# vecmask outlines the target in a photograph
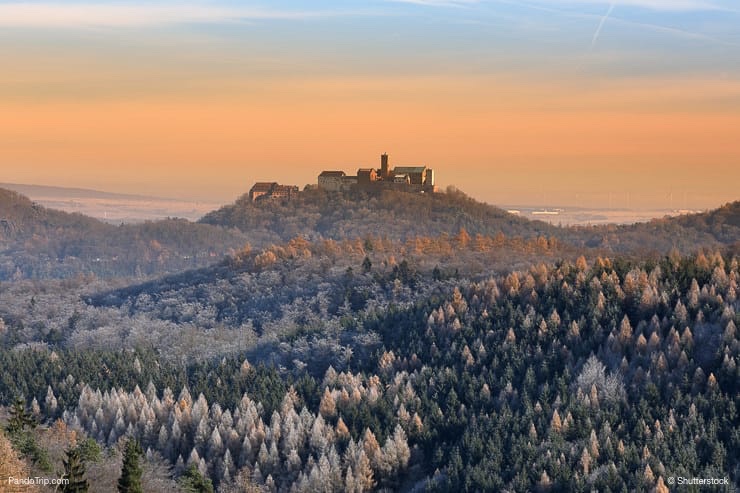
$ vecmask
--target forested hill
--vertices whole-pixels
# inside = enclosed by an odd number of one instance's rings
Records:
[[[232,204],[208,214],[196,224],[182,219],[169,219],[141,224],[114,226],[80,214],[72,214],[42,207],[16,192],[0,189],[0,279],[66,277],[88,272],[105,277],[122,277],[156,275],[209,265],[248,243],[256,248],[264,248],[302,236],[310,241],[323,239],[348,240],[375,238],[400,242],[455,236],[464,230],[471,237],[498,237],[498,244],[512,239],[557,241],[574,249],[587,249],[608,254],[663,255],[674,248],[687,254],[703,247],[737,244],[740,240],[740,203],[734,203],[708,213],[656,220],[630,226],[560,227],[511,215],[496,207],[476,201],[457,190],[449,189],[446,193],[419,195],[388,191],[379,194],[337,195],[311,189],[292,201],[252,203],[245,194]]]
[[[253,245],[259,246],[267,242],[282,242],[301,235],[309,239],[324,238],[339,239],[362,238],[370,236],[401,240],[421,236],[437,236],[443,233],[456,234],[462,227],[470,234],[518,236],[525,238],[555,235],[559,228],[540,221],[532,221],[510,214],[499,208],[476,201],[459,191],[450,188],[447,193],[427,194],[414,194],[386,190],[379,193],[336,194],[317,190],[309,190],[302,193],[294,200],[282,202],[276,201],[250,202],[248,195],[241,196],[234,204],[226,206],[203,217],[200,222],[208,224],[235,227],[250,233]]]
[[[451,189],[444,193],[420,195],[389,191],[373,194],[331,194],[318,190],[306,191],[293,201],[252,203],[245,194],[234,203],[211,213],[201,219],[202,223],[238,228],[247,233],[253,246],[261,246],[273,242],[283,242],[300,235],[310,238],[350,239],[373,236],[401,240],[418,237],[435,237],[441,234],[457,234],[462,227],[471,235],[518,237],[529,239],[543,236],[552,237],[578,248],[596,248],[609,253],[666,253],[673,248],[690,253],[701,247],[740,242],[740,201],[708,213],[655,220],[628,226],[612,225],[585,227],[560,227],[515,216],[497,207],[476,201],[457,190]]]
[[[740,237],[740,201],[735,201],[717,209],[701,214],[681,216],[674,221],[684,227],[702,231],[707,231],[712,233],[715,237],[724,242],[730,243],[737,242]]]
[[[96,227],[100,221],[78,214],[71,214],[51,209],[47,209],[32,201],[24,195],[0,187],[0,231],[4,235],[0,238],[5,239],[22,235],[28,236],[41,233],[50,227],[67,227],[81,229]]]
[[[338,235],[358,235],[346,240],[294,238],[267,246],[243,247],[217,264],[143,282],[80,278],[0,283],[0,406],[14,405],[6,437],[32,466],[30,478],[64,470],[65,450],[85,442],[106,450],[85,464],[87,478],[97,491],[112,491],[122,468],[119,451],[130,436],[141,442],[144,470],[159,470],[158,486],[144,486],[144,491],[173,491],[175,479],[188,491],[214,491],[187,486],[211,481],[220,492],[267,491],[326,492],[419,491],[665,491],[675,477],[726,478],[735,489],[740,482],[740,331],[739,273],[735,203],[704,215],[657,220],[638,226],[566,229],[527,222],[455,194],[432,197],[405,195],[379,208],[373,197],[324,206],[336,219],[363,207],[375,230],[324,229]],[[53,257],[67,238],[68,252],[89,240],[89,252],[110,250],[139,265],[174,269],[177,257],[138,258],[160,243],[159,252],[182,251],[177,242],[191,235],[207,247],[229,232],[220,226],[173,221],[121,228],[40,208],[16,195],[7,195],[4,208],[3,262],[21,259],[33,268],[63,266],[90,253]],[[243,235],[251,240],[284,222],[298,226],[321,210],[303,206],[274,204],[276,225],[257,223]],[[676,244],[703,248],[695,254],[636,259],[640,240],[645,248]],[[605,246],[634,249],[630,255],[603,256]],[[16,455],[0,440],[0,457]],[[32,415],[47,426],[34,431]],[[596,238],[594,248],[573,245]],[[52,446],[49,430],[64,443]],[[414,228],[407,234],[394,221]]]
[[[177,219],[170,219],[134,225],[114,226],[80,214],[72,214],[42,207],[21,194],[0,188],[0,279],[65,277],[81,273],[89,273],[109,277],[160,274],[210,264],[246,241],[244,235],[236,231]]]
[[[339,266],[322,260],[332,242],[314,246],[296,242],[283,252],[245,253],[234,258],[235,275],[193,285],[128,293],[120,305],[86,305],[79,296],[96,287],[67,281],[47,283],[43,292],[33,283],[12,283],[0,292],[6,328],[0,331],[0,342],[15,349],[0,352],[0,405],[22,394],[35,414],[58,429],[67,426],[81,441],[88,437],[107,447],[100,464],[89,463],[88,478],[97,486],[100,470],[131,435],[147,450],[145,465],[188,480],[187,466],[215,483],[219,491],[369,492],[374,491],[535,491],[664,492],[675,477],[727,478],[729,487],[710,491],[735,491],[740,480],[740,430],[738,259],[714,251],[692,257],[668,256],[657,263],[582,259],[550,267],[542,263],[475,281],[383,264],[380,244],[372,244],[371,261],[349,270],[341,262],[358,263],[363,252],[333,251]],[[21,432],[11,435],[17,450],[33,450],[34,441]],[[120,461],[108,466],[107,477],[119,477]],[[57,452],[54,464],[60,471],[62,457]],[[173,491],[159,486],[144,491]]]

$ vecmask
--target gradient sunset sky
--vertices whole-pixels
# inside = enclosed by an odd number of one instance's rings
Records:
[[[392,165],[424,164],[435,169],[439,185],[454,185],[481,201],[503,204],[705,208],[740,199],[740,4],[735,0],[492,0],[322,1],[250,2],[0,2],[0,182],[85,187],[113,191],[230,202],[258,180],[301,185],[315,182],[319,170],[379,166],[379,154],[389,152]]]

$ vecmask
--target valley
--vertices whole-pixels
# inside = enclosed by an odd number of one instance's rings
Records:
[[[738,461],[737,414],[740,306],[738,301],[739,203],[710,212],[627,225],[560,227],[519,217],[451,190],[428,197],[386,191],[361,197],[305,193],[297,200],[254,205],[246,197],[205,215],[199,222],[167,220],[119,226],[38,206],[20,195],[4,191],[2,249],[5,277],[0,286],[0,402],[9,407],[19,398],[42,425],[65,431],[51,441],[47,432],[24,428],[9,435],[11,446],[36,442],[36,452],[19,455],[38,474],[59,469],[72,432],[104,452],[87,466],[99,485],[121,465],[126,439],[135,438],[141,446],[149,484],[158,491],[192,491],[192,480],[226,492],[260,488],[271,491],[350,491],[549,490],[567,485],[604,491],[660,489],[673,474],[736,474]]]

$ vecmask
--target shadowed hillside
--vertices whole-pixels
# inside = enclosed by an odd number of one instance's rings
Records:
[[[740,235],[740,200],[727,204],[717,209],[701,214],[681,216],[674,221],[684,227],[702,231],[708,231],[721,241],[730,242],[737,242]]]
[[[135,225],[114,226],[80,214],[72,214],[42,207],[16,192],[0,189],[0,279],[26,278],[66,277],[81,273],[89,273],[109,277],[160,274],[210,264],[245,241],[243,235],[220,228],[179,219],[169,219]]]

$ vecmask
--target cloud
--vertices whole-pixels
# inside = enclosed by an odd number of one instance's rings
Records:
[[[620,0],[616,2],[620,6],[625,6],[638,7],[655,10],[668,10],[675,11],[698,10],[712,10],[723,9],[713,0]],[[427,6],[448,7],[457,7],[468,6],[487,3],[501,3],[496,0],[387,0],[398,3],[407,3]],[[604,0],[530,0],[528,3],[535,5],[542,4],[564,7],[573,5],[594,4],[601,5],[610,3]],[[505,1],[502,3],[525,3],[515,1],[509,2]]]
[[[209,23],[234,22],[265,19],[299,19],[340,15],[339,11],[287,11],[256,8],[195,4],[187,5],[169,4],[105,4],[83,3],[0,3],[0,26],[5,27],[120,27],[205,22]]]
[[[605,15],[601,19],[597,28],[592,38],[591,49],[593,50],[600,34],[606,21],[609,17],[614,9],[616,3],[612,2],[609,7]]]
[[[565,7],[580,5],[602,5],[610,3],[604,0],[477,0],[386,0],[390,2],[412,4],[435,7],[466,7],[476,5],[502,3],[534,7],[542,6]],[[712,0],[620,0],[612,3],[622,6],[636,7],[654,10],[675,11],[718,10],[731,10]]]
[[[613,3],[621,7],[635,7],[653,10],[670,11],[687,11],[710,10],[726,10],[723,6],[711,0],[619,0]],[[603,5],[610,3],[604,0],[534,0],[528,3],[535,5],[549,5],[563,7],[588,4]],[[523,4],[526,2],[518,2],[514,1],[513,3],[518,3]]]
[[[492,2],[548,12],[565,17],[587,19],[598,19],[598,26],[592,38],[591,51],[597,42],[606,21],[618,24],[691,39],[700,40],[733,47],[739,47],[736,43],[698,32],[632,19],[616,17],[612,13],[615,7],[628,7],[679,12],[692,12],[697,11],[714,12],[720,15],[728,15],[733,16],[740,13],[739,11],[722,2],[712,2],[706,0],[563,0],[491,0]],[[577,10],[571,7],[587,5],[594,6],[609,6],[606,15],[598,15]]]
[[[465,7],[480,3],[478,0],[387,0],[395,3],[403,3],[434,7]]]
[[[736,48],[740,47],[740,45],[736,43],[708,35],[702,33],[689,31],[672,27],[643,22],[632,21],[613,16],[610,17],[610,23],[617,23],[638,28],[655,31],[661,33],[669,34],[690,39],[699,40]]]
[[[0,27],[35,27],[39,28],[62,27],[117,27],[163,25],[170,24],[241,22],[253,20],[322,18],[345,15],[380,14],[382,9],[361,12],[347,10],[340,2],[325,10],[306,8],[302,10],[292,10],[253,6],[243,6],[237,3],[205,3],[193,0],[188,4],[179,4],[174,2],[128,3],[97,3],[88,1],[73,2],[20,2],[0,3]],[[430,7],[458,8],[473,7],[500,3],[542,9],[558,9],[582,5],[605,5],[606,0],[386,0],[386,2],[409,4]],[[666,11],[731,10],[724,0],[620,0],[615,3],[620,7],[627,6]]]

